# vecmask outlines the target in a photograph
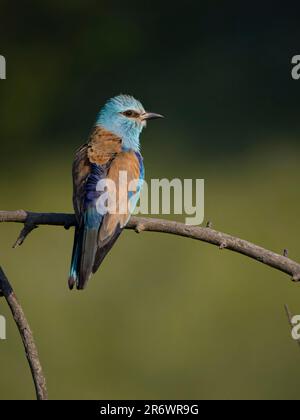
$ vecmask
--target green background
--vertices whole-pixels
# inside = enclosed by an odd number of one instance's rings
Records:
[[[7,60],[7,80],[0,82],[0,209],[72,212],[71,165],[75,149],[86,140],[98,110],[107,98],[121,92],[130,93],[142,100],[147,109],[165,114],[167,120],[150,123],[142,138],[147,178],[205,178],[205,218],[212,221],[215,228],[244,238],[281,253],[288,247],[290,257],[299,260],[299,110],[300,83],[291,79],[291,59],[299,50],[299,8],[279,8],[275,4],[249,5],[215,1],[185,2],[184,8],[174,2],[134,4],[93,1],[48,1],[18,4],[17,12],[12,2],[1,1],[0,52]],[[188,239],[147,232],[139,235],[126,230],[83,293],[68,291],[67,278],[74,232],[57,227],[41,227],[32,233],[20,249],[11,248],[22,226],[13,224],[0,224],[0,262],[14,287],[27,315],[34,333],[47,379],[50,399],[296,399],[300,396],[299,347],[292,341],[283,305],[287,302],[294,314],[300,314],[300,289],[286,275],[239,255]],[[7,317],[7,341],[0,341],[0,399],[33,399],[34,391],[21,342],[4,300],[0,300],[0,314]]]

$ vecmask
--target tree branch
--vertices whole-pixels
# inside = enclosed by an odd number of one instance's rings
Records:
[[[293,281],[300,281],[300,264],[287,257],[287,253],[285,250],[283,255],[278,254],[247,241],[215,230],[211,228],[212,224],[210,222],[207,227],[190,226],[182,223],[162,219],[144,218],[132,216],[126,228],[134,230],[138,233],[146,231],[158,232],[172,234],[189,238],[212,244],[222,249],[227,249],[239,253],[256,260],[275,269],[279,270],[291,276]],[[52,213],[35,213],[20,210],[16,211],[0,211],[0,222],[13,222],[24,223],[25,227],[22,232],[18,240],[16,245],[21,244],[30,231],[39,225],[52,225],[63,226],[67,229],[76,224],[76,220],[74,214]]]
[[[39,359],[38,353],[31,330],[22,308],[10,284],[1,267],[0,268],[0,288],[1,296],[4,296],[9,306],[22,339],[26,355],[32,375],[35,387],[37,399],[40,400],[46,400],[48,399],[45,379]]]

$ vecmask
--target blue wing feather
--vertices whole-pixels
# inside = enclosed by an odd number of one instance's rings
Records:
[[[76,228],[71,266],[69,278],[69,287],[72,289],[75,283],[78,289],[83,289],[91,275],[95,257],[97,251],[98,233],[100,227],[104,216],[97,212],[96,206],[96,202],[102,192],[97,191],[97,185],[100,180],[106,177],[107,171],[107,165],[90,164],[90,172],[86,180],[83,191],[83,212],[78,228]]]

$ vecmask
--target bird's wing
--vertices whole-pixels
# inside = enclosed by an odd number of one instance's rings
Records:
[[[86,193],[86,184],[91,172],[92,164],[95,164],[101,168],[102,168],[102,177],[106,177],[107,168],[109,164],[113,159],[121,150],[121,139],[118,137],[96,126],[90,137],[89,142],[81,147],[77,150],[73,164],[73,203],[78,224],[80,221],[84,211],[84,205]]]
[[[144,176],[144,168],[142,158],[139,153],[130,151],[118,154],[112,162],[107,174],[107,178],[113,182],[115,186],[115,191],[110,190],[110,186],[108,183],[108,194],[113,195],[116,200],[116,206],[115,211],[105,214],[99,230],[98,241],[98,249],[95,258],[93,272],[96,272],[102,261],[113,245],[128,221],[138,199],[140,192]]]
[[[91,135],[89,143],[78,150],[73,166],[73,178],[74,188],[73,201],[78,224],[75,234],[75,239],[70,276],[69,284],[76,282],[79,289],[83,288],[91,275],[98,244],[98,233],[104,217],[97,210],[97,201],[101,194],[101,191],[97,191],[97,184],[101,179],[106,178],[108,170],[112,162],[121,149],[121,140],[117,137],[97,127]]]
[[[85,192],[85,187],[86,181],[91,171],[91,168],[87,153],[88,149],[88,144],[85,144],[77,150],[73,164],[73,204],[78,224],[79,223],[83,212],[83,208]]]
[[[141,173],[139,160],[137,156],[134,152],[123,152],[116,157],[110,167],[107,176],[108,179],[113,181],[116,188],[116,208],[114,213],[107,213],[104,218],[99,234],[99,244],[103,243],[108,238],[112,235],[118,224],[122,228],[125,226],[130,216],[129,199],[132,194],[137,194],[139,186],[132,182],[136,180],[139,181]]]

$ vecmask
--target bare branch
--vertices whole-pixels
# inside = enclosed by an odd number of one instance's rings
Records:
[[[37,350],[31,330],[22,308],[10,284],[1,267],[0,268],[0,287],[1,295],[4,296],[9,306],[23,342],[26,355],[32,375],[35,387],[37,399],[40,400],[48,400],[47,393],[45,377],[44,377]]]
[[[126,228],[134,230],[138,233],[146,231],[158,232],[172,234],[189,238],[212,244],[222,249],[230,250],[239,253],[256,260],[275,269],[279,270],[291,276],[293,281],[300,282],[300,264],[284,255],[278,254],[247,241],[215,230],[211,228],[211,223],[206,227],[190,226],[178,222],[161,219],[144,218],[132,216]],[[17,211],[0,211],[0,222],[8,222],[29,223],[36,226],[41,225],[52,225],[63,226],[67,229],[77,223],[74,214],[52,213],[35,213],[19,210]]]
[[[27,222],[24,224],[24,228],[21,230],[20,234],[15,243],[13,246],[13,248],[15,248],[23,244],[23,243],[26,238],[31,232],[33,230],[39,227],[34,224],[32,224]]]

